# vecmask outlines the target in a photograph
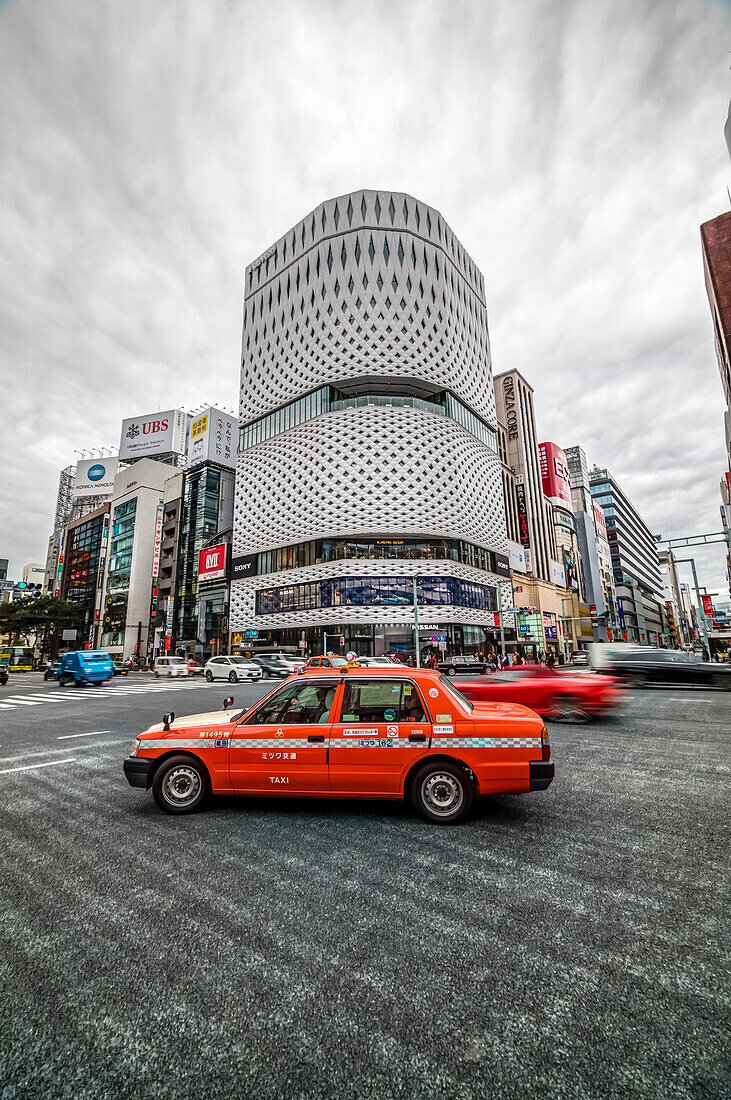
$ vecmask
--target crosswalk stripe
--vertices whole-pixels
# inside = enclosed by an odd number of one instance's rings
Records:
[[[42,705],[39,701],[35,701],[29,700],[22,698],[8,697],[5,702],[11,703],[15,705],[28,705],[33,706]]]

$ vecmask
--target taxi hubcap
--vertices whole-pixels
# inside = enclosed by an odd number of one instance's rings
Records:
[[[166,798],[171,804],[179,806],[183,805],[194,800],[200,792],[201,782],[199,775],[193,767],[179,766],[168,772],[163,781],[163,791]]]
[[[440,815],[450,815],[456,812],[462,804],[463,798],[462,786],[456,778],[448,773],[432,773],[424,782],[422,788],[422,795],[426,806],[434,813]]]

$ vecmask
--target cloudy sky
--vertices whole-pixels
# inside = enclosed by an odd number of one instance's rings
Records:
[[[0,357],[4,416],[0,556],[11,556],[11,576],[27,561],[44,561],[60,468],[76,460],[74,450],[118,443],[121,418],[162,408],[237,401],[243,267],[322,199],[362,187],[404,190],[439,208],[485,275],[495,371],[518,367],[534,386],[540,435],[564,445],[582,444],[591,460],[610,467],[653,530],[665,537],[720,529],[718,484],[724,465],[723,402],[703,281],[698,226],[728,209],[731,166],[723,137],[730,89],[731,8],[718,0],[272,0],[157,0],[0,0]],[[703,581],[715,591],[725,585],[721,548],[699,554]]]

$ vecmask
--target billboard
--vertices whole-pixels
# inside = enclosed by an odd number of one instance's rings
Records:
[[[179,454],[185,454],[187,430],[187,415],[183,410],[176,409],[123,420],[119,452],[119,459],[124,460],[172,452]]]
[[[566,588],[570,588],[574,591],[578,591],[579,587],[578,576],[578,565],[575,551],[573,547],[563,547],[564,566],[566,575]]]
[[[157,508],[155,534],[153,556],[153,567],[152,574],[153,578],[157,578],[159,573],[162,537],[163,515],[164,508],[160,503]]]
[[[252,554],[234,558],[232,562],[232,580],[241,580],[258,574],[258,554]]]
[[[188,437],[188,467],[207,461],[216,462],[234,469],[236,465],[238,422],[232,415],[211,407],[191,420]]]
[[[222,579],[226,577],[226,544],[220,544],[213,547],[201,550],[199,554],[199,566],[198,577],[199,581],[208,581]]]
[[[74,490],[72,494],[74,498],[87,497],[103,497],[112,496],[113,484],[118,468],[118,461],[116,457],[99,459],[93,458],[79,461],[76,465]]]
[[[595,527],[597,534],[607,540],[607,530],[606,521],[603,510],[594,500],[592,503]]]
[[[528,521],[526,496],[524,484],[516,480],[516,495],[518,515],[518,524],[520,541],[523,547],[528,547],[530,544],[530,533]]]
[[[549,559],[550,577],[551,582],[559,587],[565,588],[567,587],[566,578],[566,571],[564,566],[552,559]]]
[[[521,545],[508,539],[508,547],[510,567],[514,571],[522,573],[526,573],[528,568],[524,549]]]
[[[573,510],[570,483],[570,476],[566,456],[563,450],[551,441],[538,444],[542,488],[544,495],[553,503]]]

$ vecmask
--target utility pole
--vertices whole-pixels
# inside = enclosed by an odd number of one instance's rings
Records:
[[[497,588],[497,594],[498,612],[500,636],[501,653],[504,657],[505,653],[505,638],[502,597],[501,585],[498,581]]]
[[[703,608],[694,558],[684,559],[679,559],[675,558],[676,563],[691,563],[695,590],[697,599],[697,605],[699,621],[701,626],[703,637],[705,647],[710,657],[710,642],[708,633],[706,616]]]
[[[420,667],[420,645],[419,626],[418,613],[417,590],[417,578],[413,577],[413,597],[414,619],[415,653],[416,667]]]

